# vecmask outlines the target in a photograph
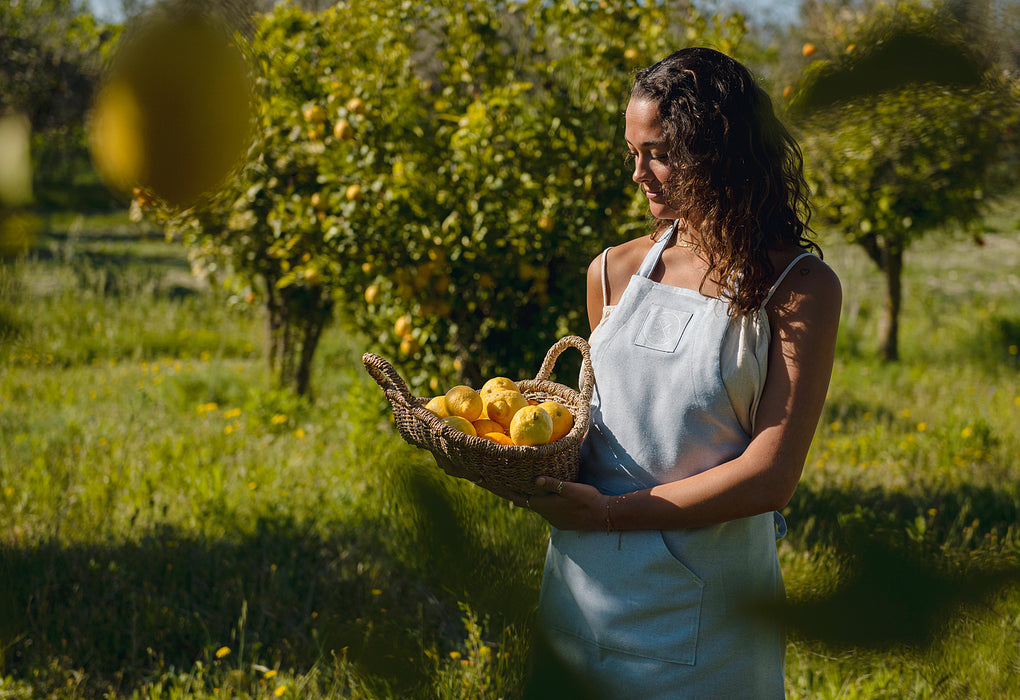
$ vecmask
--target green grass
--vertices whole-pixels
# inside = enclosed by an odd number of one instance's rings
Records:
[[[193,279],[180,246],[123,221],[69,218],[51,221],[32,256],[0,270],[0,697],[107,698],[494,698],[521,695],[547,532],[542,520],[438,472],[430,456],[405,445],[392,430],[381,393],[360,366],[363,343],[339,324],[329,330],[316,362],[314,400],[267,390],[259,311]],[[835,376],[801,486],[785,513],[792,531],[779,545],[792,607],[786,681],[790,698],[978,698],[1020,696],[1020,463],[1020,277],[1020,200],[989,218],[983,247],[963,238],[922,241],[907,253],[901,363],[885,366],[874,359],[882,280],[858,250],[829,243],[826,258],[842,277],[847,300]]]

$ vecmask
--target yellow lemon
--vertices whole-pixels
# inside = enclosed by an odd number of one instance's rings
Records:
[[[487,394],[500,390],[509,390],[519,392],[521,391],[514,381],[506,377],[498,376],[487,380],[483,385],[479,393],[484,397]]]
[[[406,336],[412,329],[412,321],[410,315],[404,315],[397,319],[394,325],[394,331],[401,336]]]
[[[552,416],[539,406],[525,406],[516,412],[511,422],[509,430],[511,438],[516,445],[532,446],[546,444],[552,435],[553,431],[553,425]]]
[[[539,407],[546,411],[552,419],[553,423],[553,431],[549,442],[554,442],[562,438],[568,434],[573,426],[573,417],[569,410],[557,402],[553,401],[547,401],[539,404]]]
[[[477,435],[482,436],[488,433],[498,432],[501,433],[505,432],[503,427],[496,422],[486,418],[479,418],[472,422]]]
[[[482,435],[482,437],[498,444],[507,445],[511,446],[515,444],[509,436],[501,432],[493,432]]]
[[[470,421],[460,416],[453,415],[441,419],[443,423],[445,423],[455,429],[468,435],[475,436],[476,434]]]
[[[445,397],[441,395],[432,398],[425,404],[425,408],[432,412],[438,418],[446,418],[449,414],[446,408]]]
[[[303,115],[306,121],[314,123],[323,123],[326,119],[326,111],[319,105],[312,105],[307,107],[303,111]]]
[[[250,143],[255,112],[253,72],[230,29],[196,12],[181,12],[148,23],[120,40],[102,85],[98,89],[89,122],[89,147],[100,176],[114,189],[130,192],[134,185],[152,191],[174,207],[187,207],[224,184],[243,158]]]
[[[487,417],[502,426],[504,430],[508,430],[512,419],[517,412],[528,404],[527,398],[519,392],[507,390],[489,392],[484,401],[484,410]]]
[[[335,124],[333,132],[335,138],[339,140],[346,140],[352,138],[354,134],[353,129],[349,121],[345,119],[342,119]]]
[[[401,354],[406,355],[415,355],[421,348],[420,342],[415,338],[409,335],[401,340],[399,347]]]
[[[470,422],[479,418],[482,412],[483,403],[481,398],[475,390],[466,385],[458,385],[447,391],[445,395],[445,403],[448,414],[452,416],[461,416]]]

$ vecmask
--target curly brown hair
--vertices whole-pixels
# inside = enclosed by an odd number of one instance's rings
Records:
[[[775,274],[769,255],[771,249],[795,246],[821,254],[821,248],[811,239],[810,210],[803,170],[803,157],[797,142],[777,117],[770,98],[745,67],[731,57],[709,48],[684,48],[636,74],[631,98],[656,102],[673,175],[663,186],[667,204],[697,233],[699,245],[710,265],[705,280],[713,276],[734,314],[755,312],[763,303]],[[657,221],[655,236],[670,226],[671,222]]]

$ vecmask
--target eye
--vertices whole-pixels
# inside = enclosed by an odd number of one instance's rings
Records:
[[[634,161],[637,156],[636,152],[628,150],[624,156],[625,163],[629,163]]]

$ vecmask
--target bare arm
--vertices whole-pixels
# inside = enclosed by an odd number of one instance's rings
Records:
[[[695,476],[611,499],[611,525],[616,529],[661,529],[702,526],[782,508],[794,494],[823,406],[832,370],[842,294],[838,279],[830,269],[818,260],[798,264],[781,286],[768,309],[772,331],[768,373],[756,417],[755,432],[747,449],[739,457]],[[531,499],[531,505],[559,528],[605,529],[608,497],[583,484],[565,484],[559,495]],[[552,490],[556,483],[543,485]]]

